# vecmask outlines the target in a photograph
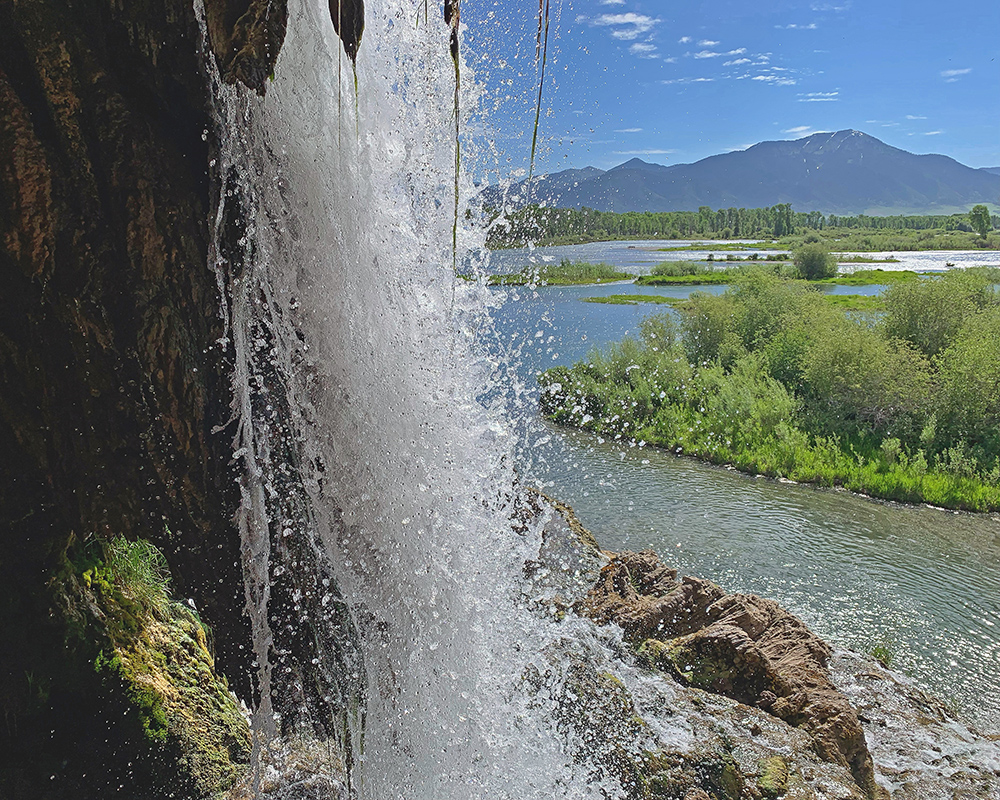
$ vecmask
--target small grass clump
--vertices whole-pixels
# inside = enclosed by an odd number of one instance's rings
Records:
[[[634,273],[628,273],[606,263],[593,263],[563,259],[558,265],[527,265],[521,272],[490,276],[487,284],[494,286],[551,285],[558,286],[596,284],[635,279]]]
[[[656,295],[632,294],[617,294],[603,297],[592,297],[582,298],[584,302],[603,304],[624,305],[655,304],[665,304],[673,306],[681,305],[686,302],[687,298],[679,298]]]

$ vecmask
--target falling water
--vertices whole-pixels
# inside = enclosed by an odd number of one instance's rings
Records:
[[[218,197],[211,256],[223,301],[228,335],[219,343],[232,359],[234,462],[239,464],[245,589],[253,633],[258,697],[253,714],[255,796],[376,800],[528,800],[622,798],[624,773],[660,747],[678,753],[745,734],[721,700],[713,706],[636,667],[616,630],[568,615],[553,594],[568,588],[538,566],[545,516],[531,517],[514,466],[523,443],[504,407],[527,395],[496,346],[484,347],[490,299],[484,285],[457,280],[452,268],[455,177],[454,69],[445,22],[417,16],[410,0],[384,0],[369,8],[355,77],[333,28],[326,0],[292,0],[286,39],[265,98],[211,77],[216,121],[212,167]],[[461,108],[476,108],[476,83],[463,67]],[[756,735],[771,754],[792,752],[781,733]],[[840,778],[815,764],[810,771],[838,797]],[[460,227],[456,241],[462,250],[478,245],[476,231]],[[462,175],[458,194],[467,202],[474,188]]]
[[[457,281],[451,267],[454,184],[454,76],[445,24],[415,23],[412,3],[390,0],[370,6],[357,65],[357,93],[324,1],[291,2],[287,37],[265,99],[215,80],[218,152],[213,164],[220,192],[213,258],[226,303],[234,370],[237,457],[242,461],[244,563],[261,698],[254,720],[258,759],[271,742],[299,734],[339,741],[342,777],[361,798],[513,798],[590,797],[598,788],[573,778],[572,760],[522,681],[553,635],[528,609],[521,578],[525,561],[538,554],[539,530],[512,528],[516,480],[509,456],[513,439],[497,412],[481,402],[498,368],[474,349],[478,329],[487,322],[482,288]],[[475,83],[463,75],[463,106],[474,106]],[[459,247],[474,243],[474,233],[459,230]]]

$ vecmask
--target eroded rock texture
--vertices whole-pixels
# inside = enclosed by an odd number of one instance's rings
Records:
[[[118,536],[153,541],[168,556],[178,593],[194,600],[205,620],[224,634],[216,637],[217,665],[243,697],[252,697],[252,683],[238,539],[231,519],[238,501],[232,470],[229,384],[216,278],[207,265],[208,228],[213,189],[208,172],[211,127],[200,60],[200,34],[191,3],[184,0],[0,0],[0,455],[0,712],[0,797],[158,797],[157,781],[176,768],[149,756],[149,744],[128,727],[128,704],[98,680],[92,661],[105,642],[88,640],[89,621],[66,618],[87,607],[73,587],[79,569],[71,562],[94,541]],[[206,0],[214,44],[228,74],[259,89],[272,68],[284,33],[284,4]]]
[[[729,697],[764,710],[811,735],[814,749],[823,759],[847,767],[868,797],[881,797],[883,790],[876,784],[873,763],[857,713],[843,694],[833,685],[827,668],[831,649],[796,618],[770,600],[751,595],[729,594],[708,580],[678,576],[676,570],[666,568],[652,551],[619,553],[602,571],[601,577],[588,596],[576,605],[578,611],[602,623],[616,622],[650,664],[692,686]]]

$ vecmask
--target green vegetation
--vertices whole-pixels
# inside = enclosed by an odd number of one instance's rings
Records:
[[[557,367],[541,375],[543,412],[557,421],[629,441],[652,444],[751,472],[849,489],[881,498],[980,511],[1000,509],[1000,303],[993,270],[949,271],[937,280],[899,282],[886,288],[879,315],[838,309],[808,284],[750,270],[735,276],[731,289],[721,296],[693,293],[678,322],[668,313],[644,319],[639,337],[630,337],[570,368]]]
[[[908,270],[889,270],[875,269],[873,270],[860,270],[817,281],[826,284],[855,286],[888,285],[903,282],[919,281],[921,277],[918,273]]]
[[[826,248],[817,241],[813,242],[807,242],[797,249],[794,254],[794,264],[800,278],[812,281],[834,277],[837,272],[837,263]]]
[[[848,216],[826,215],[817,212],[797,213],[786,203],[766,208],[733,208],[713,210],[705,205],[696,211],[672,212],[629,212],[620,214],[587,208],[567,209],[527,206],[498,222],[498,210],[489,211],[491,225],[487,245],[492,249],[522,246],[528,242],[543,244],[566,244],[596,241],[640,239],[777,239],[779,247],[792,248],[802,245],[803,231],[818,234],[833,251],[854,251],[1000,248],[1000,234],[977,235],[969,214],[892,216]],[[990,230],[1000,226],[1000,218],[987,212]]]
[[[979,235],[985,239],[993,227],[988,208],[984,205],[975,205],[969,214],[969,218],[971,226]]]
[[[621,305],[656,304],[681,305],[687,302],[687,298],[677,298],[658,295],[634,294],[617,294],[604,297],[592,297],[582,298],[584,302]]]
[[[530,265],[517,273],[490,276],[488,283],[492,286],[552,285],[556,286],[596,284],[628,280],[635,278],[634,274],[623,272],[612,266],[605,263],[572,262],[564,258],[558,265]]]
[[[856,254],[848,255],[835,253],[834,255],[838,264],[869,263],[899,263],[899,259],[891,256],[882,258],[878,258]]]
[[[734,277],[741,273],[741,266],[715,267],[714,258],[710,262],[684,261],[666,261],[653,266],[650,275],[641,276],[634,281],[638,285],[663,286],[678,285],[720,285],[730,283]],[[777,274],[782,268],[779,262],[786,260],[786,255],[767,259],[773,263],[764,263],[754,259],[753,270],[764,270]],[[731,264],[735,259],[728,258],[720,263]]]
[[[840,309],[844,311],[859,311],[864,312],[881,311],[883,307],[882,297],[851,294],[849,295],[837,295],[825,294],[822,299],[829,305]]]
[[[99,651],[89,657],[104,691],[122,699],[124,716],[132,720],[154,753],[177,752],[186,768],[180,778],[192,782],[199,796],[207,796],[231,785],[249,759],[250,743],[248,725],[224,678],[216,672],[207,629],[194,610],[171,597],[169,569],[164,555],[149,541],[118,536],[106,541],[97,537],[73,546],[67,554],[65,570],[66,602],[79,610],[73,616],[81,627],[75,636],[81,640],[101,642]]]

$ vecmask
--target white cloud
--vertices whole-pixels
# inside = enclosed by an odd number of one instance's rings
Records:
[[[637,42],[630,45],[629,50],[632,54],[644,58],[657,58],[658,56],[656,52],[657,48],[654,44],[648,42],[640,43]]]
[[[836,5],[831,3],[813,3],[811,6],[811,10],[815,12],[834,12],[839,13],[847,11],[851,8],[851,2],[847,2],[840,5]]]
[[[946,82],[953,82],[957,81],[959,77],[973,72],[971,68],[965,68],[963,69],[952,69],[941,71],[940,75],[946,79]]]
[[[695,58],[699,59],[712,58],[724,56],[736,56],[745,54],[747,52],[746,48],[738,48],[726,52],[702,51],[693,54]]]
[[[631,128],[628,128],[615,130],[615,133],[638,133],[643,131],[643,129],[639,127],[635,127]]]
[[[814,134],[823,132],[812,128],[811,126],[798,126],[783,130],[782,133],[790,134],[797,137],[806,137]]]
[[[752,63],[751,59],[747,58],[740,58],[733,60],[724,62],[723,66],[737,66]]]
[[[610,6],[612,5],[617,6],[624,5],[626,0],[601,0],[601,5],[605,5]]]
[[[934,130],[936,131],[925,132],[924,135],[929,136],[939,135],[944,133],[944,131],[942,130]]]
[[[713,40],[703,39],[698,42],[698,45],[702,47],[710,47],[717,46],[721,42]]]
[[[818,27],[816,23],[802,24],[798,24],[792,23],[784,26],[780,25],[774,26],[778,29],[793,30],[816,30]]]
[[[835,91],[831,92],[817,92],[801,94],[799,96],[799,102],[832,102],[839,101],[839,91]]]
[[[682,36],[678,41],[678,43],[683,44],[687,44],[693,42],[692,37],[688,36]]]
[[[643,155],[667,155],[676,153],[677,151],[673,149],[645,149],[641,150],[614,151],[614,155],[630,155],[634,156]]]
[[[906,115],[905,119],[910,120],[926,120],[927,118],[926,116],[910,115]]]
[[[702,83],[707,82],[714,82],[716,78],[699,77],[697,78],[681,78],[665,80],[661,80],[660,83],[665,85],[680,84]]]
[[[766,75],[757,75],[752,78],[753,80],[767,83],[771,85],[782,86],[795,85],[797,84],[797,80],[788,77],[771,74]]]
[[[645,15],[629,12],[618,14],[603,14],[592,21],[592,25],[612,27],[616,28],[610,33],[613,37],[622,40],[634,40],[652,30],[661,20]]]

